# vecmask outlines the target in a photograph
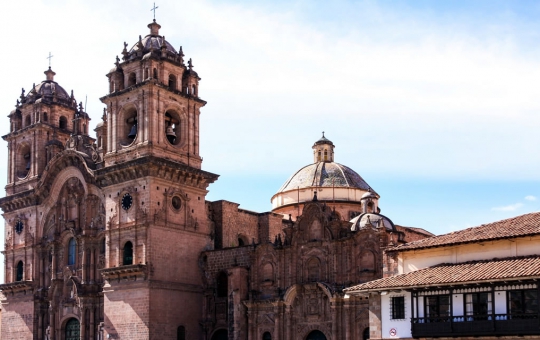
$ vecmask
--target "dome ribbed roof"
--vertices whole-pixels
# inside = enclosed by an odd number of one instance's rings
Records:
[[[27,94],[23,103],[33,103],[40,99],[44,100],[49,102],[55,100],[60,103],[70,106],[73,106],[75,102],[74,101],[64,88],[54,81],[54,77],[55,73],[50,68],[44,72],[48,78],[37,85],[33,87]]]
[[[351,228],[352,231],[357,231],[364,228],[369,227],[380,227],[384,226],[388,230],[395,231],[396,229],[392,221],[387,217],[383,215],[376,213],[364,213],[358,216],[357,216],[350,221],[353,224]]]
[[[333,162],[318,162],[306,166],[302,168],[290,177],[279,190],[278,193],[293,190],[311,187],[346,187],[374,191],[362,178],[362,177],[353,170],[346,166]]]
[[[57,83],[53,81],[44,81],[35,87],[35,91],[38,95],[45,96],[53,96],[55,93],[57,98],[64,99],[68,100],[70,97],[65,89],[63,88]],[[33,95],[33,91],[29,92],[29,97]]]
[[[165,44],[167,51],[171,52],[176,54],[177,52],[171,44],[165,40],[163,36],[157,35],[146,35],[141,41],[144,51],[156,50],[160,50],[162,45]],[[136,42],[130,50],[129,53],[132,53],[137,51],[140,49],[139,42]]]

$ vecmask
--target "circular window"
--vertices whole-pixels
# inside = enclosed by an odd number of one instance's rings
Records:
[[[172,205],[175,210],[179,210],[181,207],[181,202],[182,204],[180,197],[176,196],[175,195],[172,199]]]

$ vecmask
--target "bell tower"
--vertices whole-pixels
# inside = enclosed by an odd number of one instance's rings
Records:
[[[82,106],[78,109],[72,90],[70,96],[54,79],[55,73],[50,67],[44,72],[47,78],[38,85],[34,84],[28,93],[23,89],[20,97],[16,103],[16,108],[9,114],[10,124],[10,132],[1,138],[8,142],[9,157],[8,162],[8,182],[6,188],[7,196],[33,189],[36,185],[49,161],[57,154],[64,149],[65,144],[74,132],[87,135],[90,117],[83,111]]]
[[[142,156],[153,155],[177,161],[200,170],[202,159],[199,154],[199,121],[200,109],[207,103],[198,96],[199,78],[190,59],[186,68],[182,47],[177,50],[158,33],[161,27],[155,20],[147,26],[151,31],[143,39],[140,35],[137,42],[128,50],[125,42],[121,60],[117,57],[115,67],[106,75],[109,79],[109,94],[100,99],[107,107],[107,117],[108,127],[106,139],[105,166]]]
[[[117,56],[114,68],[108,73],[109,93],[100,100],[107,106],[102,122],[96,127],[99,150],[103,160],[98,166],[96,176],[106,203],[106,248],[105,265],[101,272],[105,280],[103,291],[105,320],[103,330],[107,337],[129,339],[175,339],[179,329],[184,330],[186,338],[193,339],[202,337],[200,322],[203,305],[203,284],[199,269],[200,252],[212,248],[212,231],[208,222],[205,203],[208,185],[217,179],[218,175],[201,170],[202,159],[199,153],[199,110],[207,103],[199,97],[199,78],[190,59],[186,67],[182,47],[177,50],[160,34],[160,26],[155,20],[148,25],[149,34],[140,38],[129,48],[125,42],[121,60]]]

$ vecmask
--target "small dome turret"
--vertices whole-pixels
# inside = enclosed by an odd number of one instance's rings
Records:
[[[319,140],[315,142],[312,148],[314,155],[314,163],[321,162],[334,162],[334,144],[324,136],[324,131],[322,136]]]

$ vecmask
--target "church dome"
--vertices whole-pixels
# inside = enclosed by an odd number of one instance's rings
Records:
[[[175,54],[179,54],[170,43],[166,41],[164,36],[159,35],[159,29],[162,27],[154,21],[147,26],[150,28],[150,34],[145,36],[144,38],[139,37],[139,41],[135,43],[132,47],[129,52],[130,55],[138,52],[141,50],[145,52],[153,50],[159,51],[163,45],[167,51]]]
[[[360,175],[350,168],[341,164],[333,162],[319,162],[305,166],[300,169],[287,180],[279,190],[278,193],[293,190],[301,189],[311,187],[339,187],[356,188],[364,190],[372,190],[368,184],[364,181]]]
[[[348,204],[350,209],[346,212],[347,216],[353,213],[361,213],[362,198],[366,198],[366,193],[371,201],[366,201],[365,204],[371,204],[370,209],[376,209],[379,196],[375,192],[357,172],[344,165],[334,162],[334,150],[335,146],[323,133],[322,137],[313,144],[313,152],[314,162],[299,169],[286,181],[271,199],[273,211],[288,214],[292,206],[316,200],[326,202],[331,205],[338,204]]]
[[[41,98],[47,99],[51,99],[55,98],[60,101],[71,102],[71,98],[67,91],[56,82],[54,80],[55,71],[54,73],[49,66],[49,69],[43,73],[48,77],[38,85],[33,87],[26,97],[26,103],[33,103],[37,100]]]
[[[377,228],[384,227],[390,231],[395,231],[396,229],[393,223],[390,219],[383,215],[376,213],[364,213],[358,216],[357,216],[350,221],[352,224],[351,231],[357,231],[363,229],[367,227]]]

